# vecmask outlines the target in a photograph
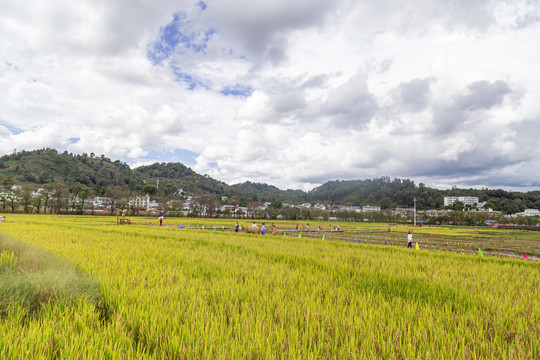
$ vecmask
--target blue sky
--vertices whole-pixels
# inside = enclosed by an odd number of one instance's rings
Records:
[[[217,90],[213,87],[225,79],[209,78],[205,73],[198,70],[188,63],[182,61],[187,57],[197,57],[204,60],[208,55],[207,51],[210,41],[221,36],[218,31],[210,27],[205,27],[188,19],[186,12],[173,13],[171,22],[160,28],[159,38],[148,46],[148,57],[154,66],[162,66],[171,71],[177,81],[185,84],[189,90],[193,90],[197,87],[203,87],[208,90]],[[251,95],[253,89],[250,85],[238,84],[224,85],[219,91],[224,95],[241,96],[245,97]],[[234,49],[221,48],[222,59],[234,56]],[[198,5],[203,12],[208,6],[201,0]],[[246,59],[240,55],[239,59]]]
[[[224,0],[215,2],[164,0],[153,4],[123,0],[111,3],[47,1],[27,0],[23,5],[14,2],[3,4],[0,22],[0,154],[49,147],[76,153],[93,152],[137,166],[158,161],[179,161],[202,173],[231,184],[246,181],[263,182],[283,188],[310,189],[330,179],[362,179],[384,176],[408,178],[435,187],[498,187],[517,190],[540,189],[540,151],[537,138],[540,131],[540,81],[537,69],[540,48],[534,46],[540,34],[540,4],[525,0],[506,2],[479,0],[466,2],[396,1],[299,0],[295,1]]]

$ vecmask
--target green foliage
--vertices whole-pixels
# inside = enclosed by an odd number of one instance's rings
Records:
[[[229,185],[211,178],[207,176],[199,175],[189,168],[179,163],[156,163],[151,165],[138,167],[133,171],[140,178],[146,180],[147,184],[156,184],[159,178],[159,193],[162,189],[169,189],[164,191],[168,194],[173,193],[180,189],[189,194],[210,193],[220,195],[224,194]]]
[[[146,184],[143,188],[143,190],[142,190],[145,194],[154,195],[157,193],[157,187],[153,185],[149,184]]]
[[[157,195],[170,196],[182,189],[183,195],[210,194],[235,198],[239,206],[245,206],[251,202],[270,202],[277,203],[286,202],[296,204],[303,202],[361,206],[368,205],[379,205],[383,210],[398,207],[412,207],[413,199],[417,198],[417,210],[443,208],[443,196],[477,196],[481,202],[488,201],[489,207],[507,214],[520,212],[527,208],[540,208],[540,190],[524,193],[506,191],[499,189],[462,189],[440,190],[427,187],[423,184],[416,185],[412,180],[386,177],[362,180],[330,181],[306,193],[300,190],[282,190],[267,184],[247,182],[241,184],[229,185],[205,175],[199,175],[191,169],[179,163],[157,163],[132,169],[126,164],[119,161],[112,161],[103,155],[99,157],[58,152],[52,148],[32,151],[23,151],[0,157],[0,181],[3,186],[25,183],[34,183],[42,186],[48,183],[60,183],[73,190],[82,185],[97,195],[104,195],[109,187],[118,186],[125,190],[144,192],[154,194],[152,186],[156,186],[159,180]],[[10,199],[0,198],[3,209]]]
[[[252,201],[256,201],[283,202],[295,202],[302,200],[304,193],[299,190],[281,190],[274,186],[261,183],[253,183],[248,181],[243,183],[230,186],[228,194],[230,196],[236,195],[245,203]]]
[[[6,177],[12,178],[14,182],[22,183],[27,182],[41,184],[57,182],[65,184],[70,187],[76,184],[82,184],[92,188],[101,186],[106,187],[110,185],[126,185],[139,180],[127,164],[117,161],[113,162],[106,157],[94,158],[83,155],[74,155],[66,152],[60,153],[53,149],[42,149],[31,151],[22,151],[1,157],[1,173]]]
[[[455,201],[452,207],[453,210],[456,211],[463,211],[465,208],[465,204],[463,202],[459,201]]]
[[[388,177],[382,177],[377,179],[338,181],[330,181],[312,190],[305,195],[304,199],[310,202],[321,202],[333,204],[362,206],[367,205],[380,205],[382,210],[398,207],[413,207],[413,198],[417,198],[417,209],[442,209],[445,196],[477,196],[480,202],[488,201],[488,206],[494,210],[509,214],[520,212],[527,208],[540,208],[540,191],[534,191],[525,193],[515,192],[509,192],[499,189],[495,190],[483,189],[461,189],[441,190],[429,188],[422,184],[416,185],[412,180],[396,178],[392,180]]]

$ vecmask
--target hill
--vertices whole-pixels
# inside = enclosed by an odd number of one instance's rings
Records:
[[[0,157],[0,175],[5,183],[26,183],[43,184],[59,182],[71,187],[76,184],[81,184],[94,189],[105,188],[112,185],[127,186],[135,186],[140,180],[127,164],[117,161],[112,161],[104,156],[97,157],[93,154],[74,155],[67,152],[59,153],[54,149],[41,149],[32,151],[22,151]]]
[[[256,200],[275,202],[273,201],[286,202],[294,202],[303,200],[305,193],[300,190],[282,190],[274,186],[262,183],[253,183],[248,181],[243,183],[237,184],[230,186],[229,195],[235,196],[253,201],[258,201]]]
[[[198,174],[188,167],[180,163],[155,163],[151,165],[138,167],[133,170],[136,175],[146,183],[152,184],[156,184],[159,178],[160,187],[174,189],[181,189],[186,193],[191,194],[206,193],[210,193],[218,195],[225,195],[229,189],[229,185],[205,175]]]
[[[384,209],[399,207],[412,207],[415,197],[418,209],[430,209],[443,208],[443,196],[477,196],[481,202],[489,202],[490,207],[505,213],[516,213],[528,208],[540,208],[540,191],[533,191],[525,193],[507,191],[499,189],[462,189],[440,190],[427,187],[421,183],[417,185],[412,180],[386,177],[362,180],[340,180],[330,181],[306,193],[300,190],[282,190],[274,186],[262,183],[245,182],[240,184],[230,185],[207,176],[198,174],[187,166],[179,163],[158,163],[133,169],[119,160],[113,161],[103,155],[59,153],[54,149],[43,149],[31,151],[22,151],[0,157],[0,185],[7,186],[14,184],[31,183],[37,186],[54,183],[64,184],[70,189],[74,189],[79,184],[89,188],[99,195],[104,194],[107,188],[118,186],[133,193],[155,192],[159,179],[159,192],[163,195],[174,194],[181,188],[186,195],[213,194],[217,196],[235,197],[240,205],[245,205],[249,202],[286,202],[296,204],[303,202],[360,206],[369,205],[377,205]]]

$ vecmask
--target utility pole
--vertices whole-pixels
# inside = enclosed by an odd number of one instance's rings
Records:
[[[416,199],[415,196],[413,202],[414,200],[414,225],[416,228]]]

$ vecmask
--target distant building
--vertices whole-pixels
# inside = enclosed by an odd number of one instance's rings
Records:
[[[363,206],[362,209],[363,212],[375,211],[379,211],[381,210],[380,206],[376,206],[366,205],[368,206]]]
[[[403,212],[411,211],[411,212],[415,210],[412,208],[403,208],[397,207],[394,212],[396,213],[394,214],[399,214]]]
[[[459,201],[463,203],[466,205],[472,206],[479,203],[479,199],[478,197],[468,196],[461,196],[457,197],[453,196],[447,196],[449,197],[444,197],[444,206],[447,207],[451,207],[453,206],[455,202]]]
[[[540,210],[536,209],[525,209],[524,212],[516,214],[516,215],[521,216],[540,216]]]
[[[93,198],[88,200],[88,205],[91,207],[98,209],[106,209],[110,208],[110,206],[111,198],[107,197],[101,197],[97,196]]]
[[[141,196],[131,197],[128,202],[129,206],[134,208],[143,210],[148,211],[149,209],[150,199],[150,195],[145,195],[147,196]]]

